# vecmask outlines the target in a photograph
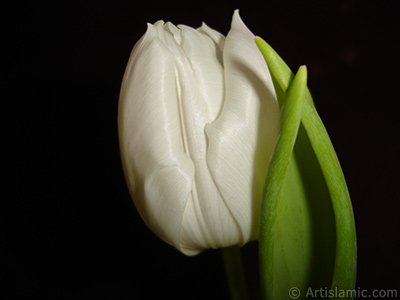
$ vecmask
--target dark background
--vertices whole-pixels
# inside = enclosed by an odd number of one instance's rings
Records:
[[[229,299],[219,251],[209,250],[195,257],[186,257],[154,236],[140,219],[128,194],[120,163],[117,130],[117,110],[120,84],[132,46],[145,32],[147,23],[161,19],[197,27],[203,21],[224,34],[228,32],[234,8],[239,8],[243,20],[253,32],[267,40],[295,71],[303,63],[309,68],[309,84],[318,110],[332,139],[343,168],[352,198],[358,237],[358,273],[357,286],[362,289],[399,289],[399,243],[399,125],[399,10],[393,1],[244,1],[240,4],[211,1],[182,2],[170,1],[115,1],[21,2],[15,1],[12,8],[2,10],[2,37],[4,54],[2,60],[3,112],[6,122],[4,129],[6,155],[4,161],[7,168],[4,185],[1,236],[1,292],[12,291],[12,299],[97,299],[104,295],[109,299],[157,299],[161,295],[178,299]],[[254,244],[246,249],[251,255]]]

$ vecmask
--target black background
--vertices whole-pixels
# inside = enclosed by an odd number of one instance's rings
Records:
[[[146,31],[146,23],[161,19],[197,27],[203,21],[224,34],[228,32],[234,8],[239,8],[243,20],[253,32],[267,40],[294,70],[305,63],[309,70],[309,84],[318,110],[328,130],[342,165],[352,198],[358,237],[358,273],[357,286],[362,289],[399,289],[399,243],[399,125],[399,11],[394,1],[244,1],[238,4],[213,1],[180,2],[172,1],[122,1],[14,2],[13,7],[2,10],[2,38],[3,42],[2,79],[5,150],[6,180],[4,184],[1,237],[1,292],[12,291],[12,299],[97,299],[104,295],[109,299],[157,299],[161,295],[178,299],[229,299],[219,251],[209,250],[195,257],[186,257],[154,236],[141,221],[130,199],[124,180],[120,163],[117,130],[117,112],[120,83],[132,46]],[[245,250],[254,256],[254,243]]]

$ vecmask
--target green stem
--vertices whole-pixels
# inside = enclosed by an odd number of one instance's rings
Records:
[[[241,256],[241,250],[237,245],[232,247],[226,248],[221,249],[226,272],[227,280],[232,300],[247,300],[249,299],[247,290],[243,268]]]

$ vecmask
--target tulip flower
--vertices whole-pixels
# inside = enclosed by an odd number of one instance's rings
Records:
[[[197,29],[182,25],[177,26],[161,21],[148,25],[146,33],[134,47],[127,66],[121,89],[119,108],[119,133],[122,162],[127,183],[134,202],[141,216],[150,229],[166,242],[188,255],[196,254],[207,248],[222,248],[234,245],[241,245],[258,238],[259,226],[260,204],[263,182],[278,133],[279,108],[267,64],[254,41],[255,37],[245,25],[236,10],[233,17],[231,29],[226,37],[204,24]]]
[[[349,193],[339,161],[307,86],[307,70],[304,65],[294,74],[279,55],[262,39],[253,35],[235,11],[230,30],[226,37],[204,24],[198,29],[159,21],[148,25],[146,33],[135,45],[130,57],[121,88],[118,119],[121,156],[125,176],[131,196],[141,216],[151,230],[163,240],[187,255],[193,255],[209,248],[221,248],[232,299],[248,300],[248,296],[238,247],[258,238],[261,297],[267,299],[306,298],[308,289],[353,290],[355,285],[357,248],[353,213]]]

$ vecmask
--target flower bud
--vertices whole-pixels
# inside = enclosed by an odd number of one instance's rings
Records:
[[[218,248],[240,245],[258,238],[260,200],[263,182],[278,133],[279,110],[275,92],[268,68],[254,41],[254,36],[240,19],[239,12],[235,11],[227,38],[204,24],[197,29],[182,25],[177,26],[161,21],[148,25],[146,33],[134,46],[125,72],[120,95],[118,122],[121,157],[126,181],[135,205],[144,221],[155,234],[187,255],[194,255],[208,248]]]

